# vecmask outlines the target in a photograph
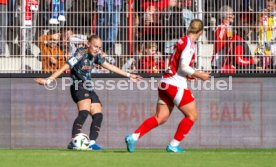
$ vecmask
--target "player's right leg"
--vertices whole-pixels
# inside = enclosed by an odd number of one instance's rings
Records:
[[[77,134],[82,132],[82,128],[90,112],[91,100],[88,96],[87,98],[87,91],[83,89],[81,89],[75,90],[74,87],[71,87],[71,94],[74,101],[77,105],[78,111],[78,115],[74,121],[72,129],[72,138]],[[67,148],[70,149],[74,149],[74,148],[71,142],[70,142]]]
[[[127,150],[130,152],[134,152],[135,150],[135,145],[136,141],[147,133],[154,128],[166,122],[170,115],[173,109],[173,101],[171,97],[169,97],[167,93],[165,92],[169,90],[158,90],[159,94],[159,98],[157,106],[155,115],[147,119],[136,129],[134,133],[125,137],[125,141],[127,146]]]
[[[169,152],[184,152],[179,146],[180,142],[186,137],[193,126],[195,121],[197,120],[198,114],[196,108],[195,102],[193,99],[193,97],[191,97],[189,101],[186,104],[178,106],[179,110],[183,113],[185,117],[181,120],[179,124],[176,132],[174,136],[174,138],[167,147],[166,150]],[[190,98],[185,98],[188,99]]]

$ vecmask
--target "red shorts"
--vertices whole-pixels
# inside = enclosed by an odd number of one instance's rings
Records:
[[[190,90],[188,89],[182,89],[172,85],[164,83],[161,83],[158,89],[159,100],[158,103],[162,104],[166,104],[172,106],[177,105],[175,106],[180,107],[185,105],[195,100]]]

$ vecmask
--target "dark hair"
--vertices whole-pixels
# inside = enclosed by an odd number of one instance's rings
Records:
[[[51,35],[56,34],[61,32],[57,29],[50,29],[47,33],[49,35]]]
[[[250,31],[250,27],[249,27],[250,25],[246,22],[241,22],[243,23],[238,23],[236,26],[234,33],[245,39],[246,39],[247,36]]]
[[[87,38],[88,42],[90,42],[95,39],[102,39],[97,35],[93,35],[95,34],[91,35],[88,37]]]

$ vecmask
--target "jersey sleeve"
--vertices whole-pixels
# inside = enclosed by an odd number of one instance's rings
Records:
[[[94,63],[100,65],[102,65],[105,61],[105,59],[101,57],[102,56],[98,54],[98,55],[95,56]]]
[[[179,48],[180,54],[181,55],[180,58],[181,64],[189,66],[190,62],[191,59],[189,58],[190,52],[190,48],[189,48],[187,39],[186,39],[180,44]]]
[[[68,59],[66,63],[70,66],[70,70],[71,69],[81,60],[83,56],[86,52],[85,49],[81,48],[80,48],[78,49],[77,49],[75,53],[74,52],[73,56]]]

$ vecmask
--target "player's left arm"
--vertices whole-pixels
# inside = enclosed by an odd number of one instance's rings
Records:
[[[108,63],[109,62],[104,61],[101,65],[103,67],[113,72],[123,76],[126,77],[130,78],[134,81],[139,81],[142,77],[138,75],[132,74],[129,73],[124,71],[113,65]]]

